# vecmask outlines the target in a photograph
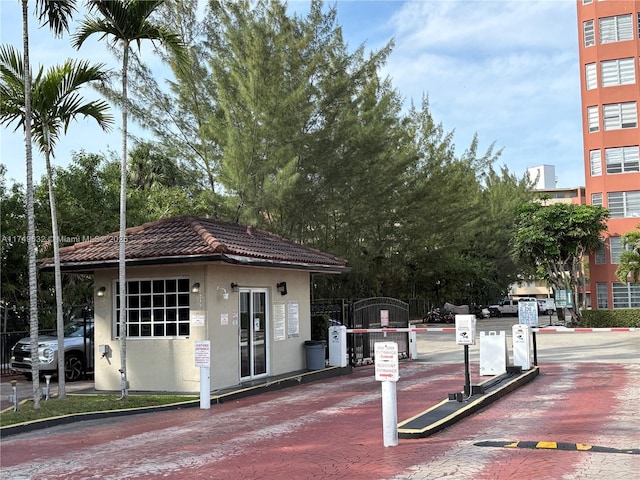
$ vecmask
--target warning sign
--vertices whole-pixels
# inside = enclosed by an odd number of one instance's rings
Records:
[[[376,342],[374,351],[375,353],[375,380],[380,381],[397,381],[399,377],[398,347],[395,342]]]
[[[210,343],[209,339],[204,341],[195,341],[195,366],[202,368],[210,368]]]

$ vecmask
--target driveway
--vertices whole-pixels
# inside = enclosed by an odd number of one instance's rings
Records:
[[[380,383],[375,381],[373,367],[358,367],[353,374],[212,406],[210,410],[190,409],[75,423],[8,437],[2,441],[1,473],[3,479],[211,479],[437,479],[469,480],[482,479],[552,479],[575,480],[631,478],[640,470],[640,454],[602,453],[594,450],[568,451],[554,448],[555,443],[623,449],[639,448],[640,414],[636,405],[640,404],[640,332],[604,334],[538,334],[540,374],[534,381],[450,427],[427,438],[400,440],[398,447],[383,447]],[[401,363],[397,390],[398,420],[404,420],[443,400],[450,392],[459,391],[465,383],[462,350],[450,337],[419,337],[420,360]],[[517,442],[544,442],[545,448],[506,448],[488,445],[513,445]],[[472,358],[472,383],[482,381],[476,361]]]

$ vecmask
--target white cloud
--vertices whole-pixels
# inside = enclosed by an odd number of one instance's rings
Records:
[[[559,185],[583,183],[575,180],[576,165],[582,170],[582,144],[576,14],[574,1],[461,1],[406,1],[388,21],[393,27],[396,45],[385,71],[405,98],[419,104],[423,94],[428,95],[431,109],[436,121],[441,121],[446,130],[456,130],[455,142],[461,152],[467,147],[474,133],[478,133],[481,148],[485,148],[495,141],[498,148],[504,147],[502,161],[519,176],[524,175],[527,167],[543,164],[554,164],[559,177]]]

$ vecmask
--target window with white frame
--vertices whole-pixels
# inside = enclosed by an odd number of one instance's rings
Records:
[[[605,244],[603,239],[603,243],[595,250],[594,254],[595,264],[600,265],[605,264],[606,262],[606,249]]]
[[[609,238],[610,252],[610,256],[611,264],[619,264],[620,256],[623,250],[621,236],[613,236]]]
[[[601,150],[592,150],[589,152],[590,158],[590,168],[591,176],[593,177],[602,175],[602,171]]]
[[[590,20],[583,22],[583,26],[584,46],[587,47],[595,45],[595,37],[594,20]]]
[[[592,193],[591,196],[591,205],[602,206],[603,206],[603,197],[602,193]]]
[[[598,309],[608,309],[608,289],[606,283],[596,283],[597,306]]]
[[[611,130],[631,128],[637,128],[637,109],[636,102],[626,102],[624,103],[620,103],[603,105],[603,115],[604,131]]]
[[[640,308],[640,285],[636,284],[629,284],[614,282],[612,285],[613,308]]]
[[[611,192],[607,194],[607,204],[610,214],[610,218],[629,218],[640,217],[640,191],[628,191],[626,192]]]
[[[617,16],[600,18],[599,21],[599,29],[600,43],[605,44],[629,40],[633,40],[633,23],[631,14]]]
[[[587,108],[587,113],[588,129],[590,133],[597,132],[599,131],[599,117],[598,106],[591,106]]]
[[[605,61],[601,62],[601,72],[602,86],[605,87],[631,84],[635,84],[636,80],[635,71],[635,58],[627,58]]]
[[[585,79],[586,89],[588,90],[597,89],[597,69],[595,63],[585,64]]]
[[[594,1],[592,0],[582,0],[582,4],[585,5],[590,4]]]
[[[606,170],[608,174],[636,172],[640,171],[640,148],[637,146],[631,146],[629,147],[623,147],[609,148],[605,149],[605,154]]]
[[[127,337],[136,338],[188,337],[190,333],[190,291],[188,278],[164,278],[155,279],[128,280],[126,297]],[[116,315],[114,320],[116,337],[120,336],[119,312],[121,304],[118,292],[116,298]],[[117,281],[115,291],[119,292]]]

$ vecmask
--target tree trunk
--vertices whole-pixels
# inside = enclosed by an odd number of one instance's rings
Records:
[[[58,399],[66,399],[65,368],[64,335],[63,303],[61,271],[59,248],[59,237],[56,208],[50,159],[51,154],[50,145],[50,133],[46,124],[42,126],[46,144],[45,155],[45,159],[49,192],[50,209],[51,213],[52,231],[54,255],[54,266],[56,309],[56,331],[58,343]]]
[[[22,0],[24,66],[25,108],[24,124],[25,136],[26,166],[26,187],[27,221],[28,263],[29,292],[30,302],[30,347],[32,363],[33,409],[40,409],[39,361],[38,348],[39,327],[38,319],[37,284],[35,231],[34,194],[32,163],[32,140],[31,125],[32,121],[31,104],[31,75],[29,57],[28,10],[28,0]]]
[[[128,386],[126,362],[126,340],[127,334],[126,301],[126,265],[125,258],[126,234],[126,201],[127,179],[127,118],[128,114],[127,95],[127,73],[129,50],[129,44],[124,42],[123,62],[122,73],[122,130],[123,134],[122,141],[121,175],[120,196],[120,218],[119,247],[119,286],[120,308],[119,316],[120,332],[120,349],[121,365],[120,369],[121,377],[121,395],[120,399],[126,399],[128,396]]]

